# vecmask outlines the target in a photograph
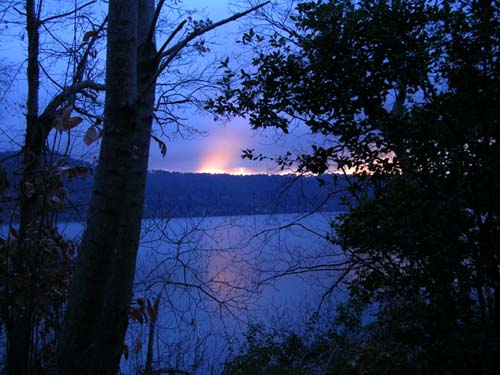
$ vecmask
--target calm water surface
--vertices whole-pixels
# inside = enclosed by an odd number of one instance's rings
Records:
[[[311,215],[291,214],[286,215],[157,219],[144,220],[143,224],[132,306],[138,308],[137,299],[154,304],[156,297],[161,296],[156,325],[154,345],[154,360],[157,367],[183,368],[194,373],[210,373],[232,348],[236,350],[249,323],[264,323],[288,329],[301,324],[315,312],[324,293],[331,284],[337,273],[331,266],[343,256],[324,238],[332,234],[330,224],[337,213],[316,213]],[[132,321],[128,334],[129,359],[122,361],[123,373],[131,373],[144,365],[149,325]],[[84,228],[82,223],[64,222],[59,224],[60,231],[65,237],[79,240]],[[335,303],[335,297],[326,299],[330,303]],[[0,233],[5,236],[6,228],[2,227]],[[150,319],[146,307],[145,320]]]

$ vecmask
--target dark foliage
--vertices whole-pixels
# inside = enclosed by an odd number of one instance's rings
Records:
[[[257,54],[253,61],[253,70],[237,74],[228,69],[221,83],[224,94],[207,103],[218,115],[247,115],[254,128],[273,126],[289,132],[294,121],[301,121],[314,133],[324,135],[324,143],[313,145],[309,154],[286,155],[287,160],[301,171],[319,173],[329,169],[341,169],[353,172],[358,178],[352,192],[357,201],[336,225],[337,237],[332,244],[340,245],[353,265],[348,284],[353,304],[377,308],[373,322],[365,326],[361,342],[353,355],[354,365],[338,373],[494,374],[500,372],[500,180],[498,171],[500,167],[500,3],[496,1],[312,1],[300,3],[293,18],[294,29],[281,29],[268,40],[272,48]],[[258,48],[257,36],[245,35],[243,42]],[[357,361],[368,352],[372,362]],[[378,346],[371,346],[375,337]]]

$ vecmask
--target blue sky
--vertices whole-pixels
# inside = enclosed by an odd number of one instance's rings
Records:
[[[304,133],[284,138],[273,130],[253,132],[244,119],[235,119],[229,122],[215,121],[210,114],[188,109],[183,115],[186,125],[204,134],[179,135],[162,137],[167,145],[167,155],[163,158],[160,153],[157,144],[152,142],[149,168],[184,172],[239,173],[271,173],[274,166],[270,163],[254,162],[240,159],[241,149],[253,148],[257,151],[274,157],[290,148],[296,149],[301,147],[299,139],[304,141]],[[2,41],[3,47],[0,47],[0,62],[15,63],[11,66],[18,70],[17,79],[10,84],[9,100],[2,102],[2,109],[0,115],[0,149],[16,149],[22,144],[24,120],[22,114],[26,93],[25,67],[26,43],[18,36],[23,34],[11,26],[9,32],[12,37],[7,41]],[[251,20],[247,18],[244,22],[235,22],[213,31],[206,37],[212,51],[203,57],[197,57],[193,64],[201,66],[210,66],[227,56],[237,60],[240,52],[236,41]],[[245,7],[244,2],[237,6],[227,0],[183,0],[183,7],[200,10],[199,14],[192,17],[197,18],[208,17],[214,21],[220,20]],[[72,136],[75,142],[74,153],[76,157],[81,154],[97,157],[98,147],[86,148],[76,141],[85,132],[83,127],[80,132],[76,131]],[[47,94],[42,88],[40,93],[42,104]]]
[[[254,148],[259,152],[272,156],[285,152],[288,147],[297,147],[297,140],[292,137],[285,137],[273,130],[261,131],[252,131],[245,119],[235,119],[229,122],[213,121],[212,115],[199,113],[191,116],[191,126],[206,132],[206,136],[199,135],[187,140],[177,138],[169,142],[167,155],[164,159],[153,148],[157,145],[153,145],[150,162],[150,169],[161,169],[200,172],[223,173],[271,173],[276,168],[272,163],[250,161],[241,159],[241,149]],[[247,28],[251,18],[235,22],[213,31],[207,38],[211,43],[212,54],[199,60],[209,61],[214,56],[220,59],[228,55],[232,60],[238,59],[239,53],[239,46],[236,42],[241,35],[241,31]],[[245,8],[247,4],[236,6],[234,1],[220,0],[213,0],[209,2],[202,0],[190,0],[183,3],[197,9],[214,21],[225,18],[237,11]]]

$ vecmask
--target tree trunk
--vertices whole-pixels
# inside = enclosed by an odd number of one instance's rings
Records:
[[[30,348],[32,325],[31,319],[33,307],[32,302],[32,286],[35,281],[36,274],[34,261],[36,254],[36,245],[39,235],[41,212],[41,192],[38,186],[40,181],[40,170],[44,139],[41,133],[41,125],[38,118],[39,66],[38,60],[39,50],[39,23],[34,0],[26,0],[26,14],[28,41],[28,64],[27,68],[28,88],[25,146],[23,152],[23,175],[20,191],[20,224],[17,244],[11,258],[11,264],[14,277],[10,281],[9,315],[7,329],[8,342],[7,355],[7,365],[8,373],[14,375],[28,374],[30,359]]]
[[[154,100],[154,82],[145,89],[144,80],[151,74],[155,74],[154,63],[155,48],[152,40],[147,41],[144,36],[150,28],[154,10],[154,0],[111,0],[109,4],[109,15],[104,132],[87,226],[81,245],[79,259],[71,289],[63,328],[56,353],[56,373],[60,375],[97,374],[117,374],[127,325],[141,225]],[[151,72],[144,72],[146,67],[153,68]]]
[[[55,374],[60,375],[77,375],[84,374],[115,375],[118,369],[126,330],[140,233],[155,96],[157,74],[194,38],[217,27],[244,16],[266,4],[262,4],[194,32],[163,53],[169,56],[160,67],[154,39],[155,13],[154,0],[110,0],[109,4],[104,131],[86,230],[80,247],[79,258],[70,291],[64,325],[57,345]],[[177,31],[185,24],[181,22]]]

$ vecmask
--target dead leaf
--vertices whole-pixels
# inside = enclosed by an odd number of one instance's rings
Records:
[[[81,117],[73,117],[65,119],[63,116],[63,118],[59,117],[54,120],[52,124],[53,128],[54,128],[62,132],[63,131],[67,131],[79,125],[83,120]]]
[[[135,353],[136,354],[137,354],[141,351],[142,347],[142,343],[141,339],[137,338],[135,341],[134,349]]]
[[[75,127],[80,124],[84,120],[80,117],[70,117],[73,109],[73,105],[69,105],[63,109],[60,117],[55,118],[52,124],[52,127],[60,131],[67,131]]]
[[[98,32],[96,31],[89,31],[85,33],[83,39],[84,42],[88,42],[91,38],[94,38],[98,36]]]
[[[88,128],[85,134],[83,139],[85,144],[88,146],[90,145],[99,139],[100,135],[96,127],[94,126],[92,126]]]
[[[66,249],[66,253],[71,257],[73,257],[76,253],[74,244],[72,242],[68,242],[67,245]]]
[[[52,127],[56,129],[56,130],[63,131],[64,129],[63,123],[63,119],[61,117],[57,117],[59,118],[54,119],[52,123]]]
[[[83,120],[81,117],[72,117],[68,119],[68,121],[63,125],[65,126],[65,130],[69,130],[79,125]]]
[[[125,360],[128,360],[129,354],[129,350],[128,345],[124,344],[123,345],[122,350]]]
[[[26,181],[23,185],[23,189],[22,191],[27,198],[30,198],[34,196],[35,194],[35,186],[32,182]]]
[[[0,170],[0,191],[7,190],[10,186],[9,181],[7,177],[7,174],[1,168]]]
[[[73,107],[72,105],[68,105],[68,106],[64,108],[62,112],[62,116],[63,122],[67,122],[69,120],[71,113],[73,109]]]
[[[157,137],[153,135],[152,136],[153,140],[154,140],[158,143],[162,157],[165,157],[167,151],[167,147],[165,143],[160,139]]]
[[[148,314],[152,319],[153,317],[154,312],[153,307],[149,299],[147,301],[147,310]]]

